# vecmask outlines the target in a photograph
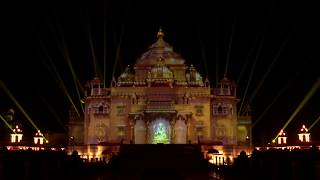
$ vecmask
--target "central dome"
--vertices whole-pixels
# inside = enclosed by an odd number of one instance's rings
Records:
[[[142,54],[140,58],[137,59],[136,66],[153,66],[157,64],[159,59],[160,58],[164,59],[164,64],[169,65],[179,65],[184,64],[185,60],[181,57],[181,55],[173,51],[173,48],[169,44],[165,42],[163,38],[164,34],[160,27],[160,29],[157,35],[158,40],[153,44],[150,46],[148,51]]]

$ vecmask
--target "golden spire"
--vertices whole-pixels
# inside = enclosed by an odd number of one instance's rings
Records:
[[[164,34],[161,27],[160,26],[158,33],[157,34],[157,38],[160,39],[161,38],[162,39],[164,35]]]

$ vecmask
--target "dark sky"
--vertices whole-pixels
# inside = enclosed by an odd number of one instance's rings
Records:
[[[54,1],[38,2],[12,3],[4,6],[2,28],[6,32],[1,35],[4,49],[0,62],[0,78],[37,125],[44,131],[63,132],[62,124],[67,124],[70,103],[50,72],[50,57],[75,103],[79,106],[71,72],[68,66],[63,48],[68,52],[75,73],[83,85],[94,76],[94,67],[92,49],[99,68],[103,73],[104,31],[106,36],[107,74],[106,82],[109,86],[115,60],[119,51],[115,75],[118,76],[121,70],[128,64],[134,64],[135,60],[156,40],[156,34],[160,25],[165,33],[165,40],[169,43],[185,58],[188,65],[194,64],[205,78],[206,74],[214,87],[217,75],[221,79],[228,60],[227,77],[238,82],[238,95],[240,100],[244,99],[245,90],[250,80],[245,102],[252,97],[251,106],[254,123],[268,106],[280,94],[276,101],[253,128],[254,141],[259,143],[270,141],[284,124],[319,77],[319,32],[316,28],[318,22],[316,9],[314,4],[274,1],[269,0],[255,1],[183,1],[175,2],[163,0],[164,1],[112,1],[58,2]],[[308,126],[320,115],[320,94],[319,89],[288,127],[287,131],[294,139],[297,128],[304,123]],[[3,116],[10,107],[16,110],[16,119],[20,120],[27,130],[32,130],[26,119],[19,111],[3,90],[0,90],[0,112]],[[320,122],[312,130],[319,133]],[[261,85],[254,98],[252,96],[261,81]],[[273,65],[263,82],[262,80],[272,63]]]

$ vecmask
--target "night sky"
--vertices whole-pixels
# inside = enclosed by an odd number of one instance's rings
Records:
[[[281,128],[320,76],[319,65],[319,32],[316,27],[319,22],[314,4],[265,0],[261,1],[184,1],[174,2],[165,1],[114,1],[58,2],[54,1],[38,2],[25,2],[21,4],[8,4],[4,7],[2,25],[4,31],[1,35],[2,46],[0,79],[17,99],[38,127],[46,132],[64,132],[63,125],[67,124],[70,103],[54,78],[50,61],[54,64],[74,102],[80,107],[71,72],[65,57],[67,51],[75,73],[82,85],[95,76],[93,58],[97,63],[98,69],[103,75],[104,45],[104,36],[106,47],[106,82],[109,87],[115,61],[118,57],[115,74],[116,78],[126,65],[133,65],[138,57],[156,40],[156,33],[161,25],[165,35],[165,39],[186,61],[187,65],[193,64],[204,77],[208,77],[213,87],[216,83],[216,78],[222,79],[227,64],[227,77],[238,82],[238,97],[242,101],[249,81],[245,102],[252,97],[251,105],[253,122],[259,119],[253,129],[254,142],[259,143],[269,142]],[[289,135],[295,140],[297,130],[303,124],[310,126],[320,115],[320,91],[319,89],[286,129]],[[20,120],[26,132],[33,132],[32,127],[4,91],[0,88],[0,113],[4,116],[10,107],[16,110],[15,118]],[[319,140],[320,122],[312,128],[313,139]],[[261,115],[271,102],[275,102],[265,114]],[[5,126],[1,120],[0,125]]]

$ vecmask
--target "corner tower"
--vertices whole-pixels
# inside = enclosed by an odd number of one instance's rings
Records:
[[[224,74],[224,77],[218,84],[216,88],[213,88],[212,108],[212,112],[213,132],[213,138],[215,141],[219,141],[223,143],[223,145],[237,145],[237,106],[238,100],[236,96],[236,85],[234,81],[230,80]]]

